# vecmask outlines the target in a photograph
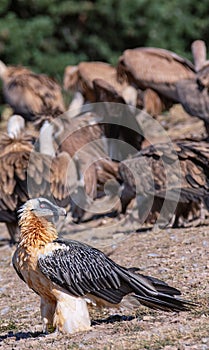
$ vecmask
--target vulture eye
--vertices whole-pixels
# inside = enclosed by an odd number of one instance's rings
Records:
[[[40,204],[40,208],[46,208],[46,204],[42,203]]]

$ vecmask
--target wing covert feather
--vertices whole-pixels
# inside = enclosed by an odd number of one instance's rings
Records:
[[[97,293],[98,296],[105,298],[105,291],[111,290],[113,288],[118,290],[121,286],[121,280],[117,270],[119,268],[101,252],[86,245],[71,241],[64,241],[59,239],[54,242],[51,247],[53,250],[53,245],[60,243],[60,248],[54,250],[50,253],[39,257],[38,262],[38,266],[43,274],[57,284],[65,288],[74,295],[78,296],[82,296],[88,293],[92,294]],[[109,293],[107,293],[108,297]]]

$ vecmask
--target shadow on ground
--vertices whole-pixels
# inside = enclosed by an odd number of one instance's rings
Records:
[[[11,338],[15,338],[16,341],[18,341],[22,339],[35,338],[46,335],[41,332],[20,332],[14,333],[13,331],[9,331],[8,333],[2,336],[0,336],[0,342],[4,341],[6,339]]]

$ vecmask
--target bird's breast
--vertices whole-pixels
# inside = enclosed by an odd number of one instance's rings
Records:
[[[26,251],[24,249],[20,249],[16,254],[15,259],[15,265],[17,269],[21,274],[24,280],[30,288],[34,290],[38,294],[42,297],[49,299],[55,299],[53,292],[54,287],[54,283],[46,277],[44,275],[38,268],[38,257],[40,254],[44,254],[44,248],[39,249],[35,249],[30,252],[30,254]]]

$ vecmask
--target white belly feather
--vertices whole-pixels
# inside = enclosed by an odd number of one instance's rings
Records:
[[[82,298],[78,297],[74,297],[61,291],[56,290],[53,294],[56,294],[57,304],[54,317],[54,327],[60,331],[66,333],[72,333],[89,329],[91,324],[88,310],[86,301]]]

